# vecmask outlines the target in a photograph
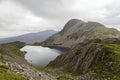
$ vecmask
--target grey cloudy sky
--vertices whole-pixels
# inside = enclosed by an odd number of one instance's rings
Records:
[[[26,33],[42,31],[44,30],[51,29],[59,30],[62,29],[64,25],[69,19],[76,18],[86,21],[94,21],[99,22],[105,25],[110,27],[114,27],[118,29],[120,29],[120,0],[0,0],[0,37],[6,37],[18,35]]]

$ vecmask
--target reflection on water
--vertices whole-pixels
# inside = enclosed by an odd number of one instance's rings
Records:
[[[64,52],[53,48],[52,49],[47,47],[37,46],[26,46],[22,48],[21,51],[26,51],[27,53],[25,55],[25,59],[30,63],[33,65],[42,66],[44,67],[45,66],[51,61],[53,60],[58,56]]]

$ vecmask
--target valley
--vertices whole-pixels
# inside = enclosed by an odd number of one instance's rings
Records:
[[[63,29],[59,32],[52,35],[46,39],[42,42],[36,42],[33,44],[29,45],[23,42],[18,41],[9,43],[1,44],[0,45],[0,67],[1,73],[5,73],[3,74],[8,75],[13,80],[65,80],[120,80],[120,31],[117,30],[112,28],[108,28],[101,24],[97,22],[91,22],[93,21],[85,22],[84,21],[77,19],[70,19],[65,25]],[[1,79],[3,78],[3,75],[0,75]],[[15,75],[16,77],[14,78],[11,77]],[[6,77],[6,80],[7,80],[8,77]]]

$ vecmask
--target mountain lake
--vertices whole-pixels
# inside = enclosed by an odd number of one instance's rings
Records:
[[[68,48],[60,47],[48,47],[36,46],[32,46],[29,45],[25,46],[19,50],[24,51],[26,51],[25,58],[30,64],[37,66],[45,67],[49,62],[53,60],[58,56],[65,53],[65,52],[69,50]]]

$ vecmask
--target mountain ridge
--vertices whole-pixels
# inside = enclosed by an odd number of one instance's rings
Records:
[[[88,21],[90,22],[85,22],[81,20],[77,19],[71,19],[73,20],[69,20],[65,25],[63,29],[59,32],[50,37],[46,40],[39,44],[44,45],[59,46],[65,47],[69,47],[69,48],[73,47],[79,43],[80,43],[87,39],[93,39],[98,38],[102,39],[109,38],[120,38],[120,31],[116,30],[118,29],[108,28],[103,25],[103,24],[96,22]]]
[[[35,42],[41,42],[48,38],[50,36],[51,36],[57,32],[58,31],[50,30],[45,30],[47,31],[43,31],[35,33],[30,33],[18,36],[14,37],[6,38],[0,40],[0,44],[5,43],[7,43],[17,41],[25,42],[26,43],[31,44]]]

